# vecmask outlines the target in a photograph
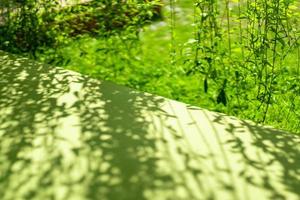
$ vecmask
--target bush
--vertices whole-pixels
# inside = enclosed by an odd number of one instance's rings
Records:
[[[91,1],[84,3],[68,5],[63,7],[58,0],[19,0],[11,1],[7,0],[2,2],[1,8],[3,13],[0,17],[0,49],[15,53],[29,53],[35,57],[36,51],[48,47],[56,47],[67,42],[72,38],[80,36],[84,34],[89,34],[94,37],[102,36],[106,37],[128,29],[133,33],[137,33],[140,27],[155,17],[159,16],[159,2],[155,0],[150,1],[146,0],[123,1],[113,0]]]

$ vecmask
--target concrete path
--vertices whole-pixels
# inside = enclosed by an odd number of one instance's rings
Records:
[[[218,113],[212,112],[154,95],[142,93],[107,82],[98,81],[71,71],[44,65],[0,52],[0,195],[2,200],[36,199],[45,199],[71,200],[82,199],[117,200],[189,200],[218,199],[223,200],[300,199],[300,136],[257,125]]]

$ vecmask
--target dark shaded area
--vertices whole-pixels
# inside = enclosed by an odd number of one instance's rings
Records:
[[[129,29],[129,33],[138,35],[139,29],[143,26],[151,21],[157,20],[161,18],[161,7],[158,3],[152,5],[153,0],[133,1],[128,1],[96,0],[85,2],[78,1],[78,3],[62,7],[60,0],[47,1],[43,0],[37,1],[6,1],[0,2],[0,49],[14,53],[31,53],[35,59],[36,51],[42,51],[46,48],[56,48],[61,45],[64,45],[68,40],[76,38],[86,34],[92,37],[109,37],[113,35],[117,35],[122,33]]]

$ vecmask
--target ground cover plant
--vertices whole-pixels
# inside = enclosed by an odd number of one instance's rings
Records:
[[[300,82],[299,13],[299,2],[291,0],[221,0],[179,0],[151,1],[147,0],[117,1],[97,1],[63,8],[64,12],[57,12],[58,4],[41,1],[28,0],[24,3],[6,3],[7,9],[2,9],[0,47],[4,50],[28,55],[38,60],[70,69],[101,79],[113,81],[139,90],[153,93],[195,105],[263,123],[294,132],[300,132]]]

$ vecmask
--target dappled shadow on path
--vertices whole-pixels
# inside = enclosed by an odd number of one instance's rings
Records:
[[[227,149],[227,153],[231,157],[238,157],[239,166],[236,171],[237,175],[244,185],[244,194],[251,194],[249,199],[300,199],[300,193],[300,139],[299,135],[278,130],[271,127],[262,126],[250,121],[240,120],[220,114],[215,114],[208,119],[212,121],[216,127],[222,127],[227,133],[223,140],[223,148]]]
[[[135,200],[152,199],[159,200],[244,199],[299,199],[300,136],[259,126],[252,123],[177,102],[148,94],[137,92],[111,83],[94,80],[71,71],[44,65],[0,52],[0,199],[68,199]]]
[[[259,157],[259,151],[268,156],[261,155],[259,159],[255,160],[248,155],[242,145],[232,141],[235,150],[243,155],[243,160],[253,168],[262,172],[263,179],[260,183],[250,178],[249,183],[256,185],[259,187],[263,187],[271,192],[272,194],[271,198],[276,199],[285,199],[285,197],[280,190],[276,190],[276,185],[273,185],[272,180],[275,178],[284,185],[285,189],[293,193],[297,194],[300,199],[300,196],[300,148],[300,139],[298,135],[285,132],[269,128],[258,126],[246,121],[242,121],[241,125],[247,127],[252,134],[252,140],[251,145],[257,149],[257,154]],[[243,176],[246,178],[247,171],[243,171]]]
[[[156,155],[155,138],[148,133],[149,119],[142,113],[156,111],[163,99],[146,94],[142,94],[113,84],[99,82],[69,71],[40,64],[25,59],[7,55],[0,52],[1,56],[0,65],[0,109],[1,113],[0,120],[0,195],[5,199],[128,199],[145,199],[148,193],[161,182],[173,184],[170,176],[156,172]]]
[[[162,106],[162,109],[176,117],[172,120],[164,118],[164,126],[167,130],[163,131],[164,137],[167,141],[169,156],[178,167],[172,171],[174,175],[178,171],[177,177],[182,185],[185,185],[186,197],[177,199],[233,199],[237,200],[244,199],[300,199],[299,188],[300,158],[300,139],[299,135],[289,133],[258,125],[248,121],[245,121],[219,113],[212,112],[202,109],[173,101],[169,101]],[[171,125],[172,129],[167,126]]]

